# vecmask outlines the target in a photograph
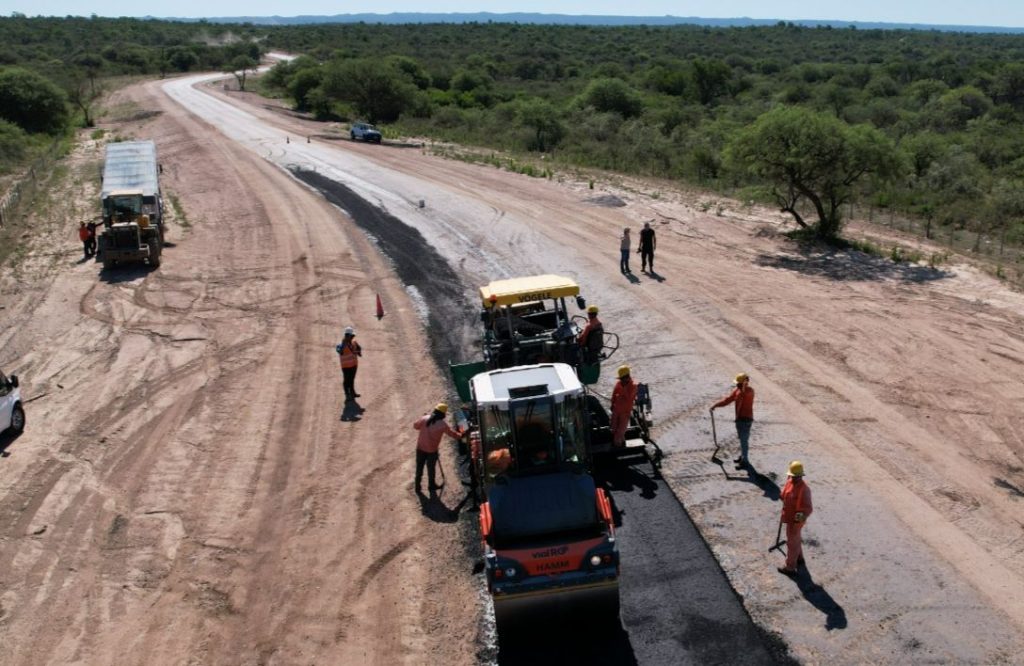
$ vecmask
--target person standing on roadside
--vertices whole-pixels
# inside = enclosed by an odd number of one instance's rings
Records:
[[[639,249],[642,265],[642,272],[646,272],[649,265],[650,273],[654,273],[653,263],[656,246],[656,238],[655,231],[651,226],[649,222],[645,222],[644,227],[640,232]]]
[[[355,389],[354,383],[358,365],[358,359],[361,355],[361,346],[355,340],[355,330],[350,326],[345,328],[343,341],[336,346],[336,351],[339,355],[340,365],[342,373],[343,385],[347,403],[360,396]]]
[[[781,520],[786,526],[786,543],[788,547],[785,566],[777,568],[780,573],[792,577],[798,573],[798,567],[804,564],[804,559],[802,555],[802,529],[813,510],[811,493],[810,489],[804,480],[804,469],[801,461],[793,461],[789,464],[787,481],[781,492],[782,510]]]
[[[102,223],[102,221],[99,222],[95,221],[91,221],[85,224],[89,234],[88,243],[91,255],[95,256],[97,252],[97,237],[96,230]]]
[[[435,480],[435,471],[439,456],[439,448],[442,437],[446,434],[455,439],[461,438],[462,432],[453,430],[447,423],[445,419],[448,408],[447,403],[438,403],[432,412],[421,417],[413,424],[413,428],[419,431],[416,453],[416,464],[415,489],[417,494],[422,494],[421,484],[424,466],[427,468],[428,486],[431,495],[435,494],[437,487]]]
[[[631,247],[631,243],[630,228],[626,226],[620,239],[620,270],[623,275],[632,273],[629,268],[629,259]]]
[[[584,363],[591,364],[598,362],[601,351],[604,345],[604,338],[603,325],[598,318],[599,309],[596,305],[592,305],[587,308],[588,323],[578,337],[578,343],[582,350]]]
[[[87,259],[91,256],[90,247],[89,232],[86,225],[86,222],[82,221],[78,230],[79,237],[83,244],[83,251],[84,255],[83,259]]]
[[[611,411],[610,424],[612,432],[612,444],[616,447],[625,447],[625,436],[630,420],[639,385],[632,381],[630,367],[624,364],[618,368],[617,373],[619,379],[614,388],[611,400]]]
[[[732,392],[711,406],[710,411],[714,411],[717,407],[723,407],[731,403],[735,403],[735,421],[740,447],[740,456],[734,459],[735,467],[738,470],[749,466],[748,454],[750,433],[753,421],[754,390],[749,384],[749,376],[745,373],[739,373],[735,378],[735,387]]]

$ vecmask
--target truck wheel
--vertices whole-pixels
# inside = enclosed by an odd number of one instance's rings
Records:
[[[17,434],[22,432],[25,427],[25,414],[21,404],[15,406],[12,414],[10,427],[11,431]]]
[[[102,261],[103,266],[103,270],[108,270],[112,269],[115,263],[113,260],[108,259],[104,258]]]
[[[159,268],[161,261],[160,255],[161,249],[159,244],[155,241],[151,241],[147,243],[149,250],[149,263],[152,268]]]
[[[357,139],[353,131],[352,133],[351,131],[350,136],[351,141],[355,141]]]

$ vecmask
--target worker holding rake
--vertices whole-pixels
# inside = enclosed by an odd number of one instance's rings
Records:
[[[749,376],[745,373],[738,373],[735,378],[735,389],[726,396],[710,407],[712,413],[716,408],[725,406],[731,403],[735,403],[735,421],[740,447],[740,456],[735,459],[736,469],[743,469],[749,465],[748,453],[750,432],[752,427],[753,417],[754,390],[749,384]]]
[[[798,566],[803,564],[801,531],[813,510],[811,492],[804,480],[804,469],[801,461],[793,461],[789,464],[787,481],[781,492],[782,508],[781,522],[786,525],[786,542],[788,548],[785,566],[777,568],[780,573],[792,577],[798,573]]]

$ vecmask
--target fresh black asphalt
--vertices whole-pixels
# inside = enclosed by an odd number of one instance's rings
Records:
[[[500,665],[578,664],[771,664],[792,662],[782,641],[755,625],[680,502],[648,463],[613,461],[598,468],[595,479],[610,492],[615,507],[621,562],[620,595],[622,620],[609,622],[585,609],[560,608],[555,617],[524,618],[523,622],[500,632],[497,660]],[[357,225],[375,238],[382,251],[390,258],[400,279],[427,295],[432,354],[446,372],[446,362],[464,351],[465,326],[473,320],[473,308],[462,299],[468,289],[441,256],[418,231],[361,198],[350,189],[315,172],[295,171],[294,175],[323,194],[332,203],[345,210]]]

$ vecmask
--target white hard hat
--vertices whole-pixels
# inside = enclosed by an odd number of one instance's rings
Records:
[[[344,331],[344,335],[349,336],[353,336],[355,335],[355,331],[353,327],[349,326],[347,327],[346,327]]]

